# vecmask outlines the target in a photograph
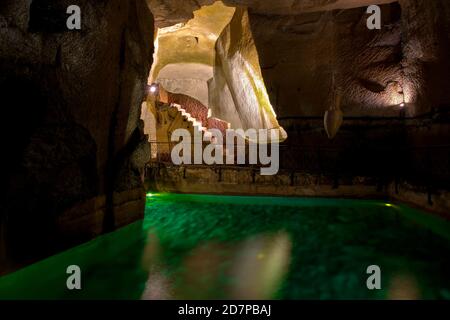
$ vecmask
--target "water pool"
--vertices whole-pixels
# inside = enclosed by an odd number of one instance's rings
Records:
[[[396,205],[378,201],[193,195],[148,194],[144,220],[0,278],[0,299],[271,299],[450,299],[450,222],[402,205]],[[66,268],[71,265],[79,265],[82,271],[82,291],[69,291],[66,286]],[[369,276],[366,271],[372,264],[381,268],[381,290],[368,290],[366,281]]]

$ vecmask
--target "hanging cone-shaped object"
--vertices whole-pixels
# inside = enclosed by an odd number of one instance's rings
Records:
[[[333,139],[335,137],[339,130],[343,122],[343,112],[337,109],[333,109],[331,110],[326,111],[324,119],[324,124],[326,132],[329,138],[329,139]]]
[[[340,109],[341,99],[341,94],[339,93],[336,100],[336,105],[332,107],[327,111],[325,113],[324,120],[324,124],[325,130],[329,138],[329,139],[333,139],[335,137],[339,130],[343,122],[343,113]]]

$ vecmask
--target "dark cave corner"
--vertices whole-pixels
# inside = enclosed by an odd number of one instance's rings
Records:
[[[66,8],[72,1],[32,1],[3,1],[0,5],[0,92],[4,112],[1,130],[4,151],[3,168],[9,168],[1,171],[0,273],[8,272],[121,227],[142,218],[145,204],[145,193],[142,177],[144,165],[138,156],[145,157],[147,141],[139,115],[141,103],[145,98],[145,87],[152,62],[154,25],[153,17],[144,1],[75,1],[83,10],[83,27],[81,31],[68,31],[66,27]]]
[[[322,1],[310,1],[312,9],[305,10],[305,6],[257,6],[255,1],[225,0],[220,4],[207,0],[179,7],[179,0],[33,0],[3,0],[0,4],[0,94],[3,113],[0,134],[3,150],[0,209],[0,275],[143,219],[148,188],[176,193],[256,194],[284,196],[302,196],[369,199],[376,198],[395,200],[450,218],[450,89],[450,38],[450,4],[444,0],[429,1],[423,0],[377,1],[382,8],[384,28],[380,32],[368,30],[365,24],[367,0],[351,1],[353,7],[324,7]],[[181,118],[191,111],[177,126],[190,128],[199,122],[209,129],[248,127],[276,129],[288,133],[280,148],[280,175],[263,179],[252,166],[240,169],[183,167],[174,169],[167,161],[168,151],[153,154],[155,145],[167,143],[168,130],[164,123],[172,113]],[[342,122],[334,139],[328,139],[323,116],[329,111],[333,71],[342,94]],[[66,10],[73,3],[83,8],[82,30],[66,31]],[[167,101],[150,101],[148,90],[149,74],[151,80],[167,90]],[[193,13],[197,10],[210,10],[216,20],[198,26]],[[249,77],[248,86],[256,88],[249,99],[240,88],[240,75]],[[185,34],[187,24],[193,22],[200,34]],[[177,111],[169,102],[184,104]],[[192,81],[191,72],[200,78]],[[246,2],[250,7],[235,6]]]

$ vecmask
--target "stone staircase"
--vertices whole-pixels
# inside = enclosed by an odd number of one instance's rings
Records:
[[[183,128],[191,131],[191,134],[197,133],[200,131],[205,142],[212,143],[213,136],[210,130],[212,129],[216,129],[220,131],[225,138],[226,135],[226,130],[230,128],[230,124],[220,119],[209,117],[207,117],[207,110],[205,116],[204,114],[203,119],[208,119],[205,121],[200,121],[190,113],[181,106],[177,104],[172,103],[169,108],[169,112],[174,120],[170,129],[171,132],[176,129]]]
[[[212,136],[211,132],[208,132],[208,128],[204,126],[202,122],[199,121],[188,112],[181,106],[177,104],[171,104],[170,109],[177,112],[177,117],[174,121],[172,128],[175,130],[181,128],[190,130],[192,135],[200,131],[206,142],[211,142]],[[182,121],[181,125],[177,125],[181,123],[177,119]]]
[[[159,142],[157,146],[157,153],[160,161],[166,161],[170,162],[171,149],[173,146],[171,139],[173,132],[178,129],[185,129],[190,132],[192,143],[195,143],[194,137],[202,137],[202,147],[205,148],[206,146],[217,142],[214,138],[213,134],[210,130],[217,129],[223,134],[225,145],[226,130],[230,128],[230,123],[216,118],[210,117],[209,109],[196,100],[186,96],[182,95],[169,94],[169,101],[161,102],[156,102],[157,119],[156,124],[156,140]]]

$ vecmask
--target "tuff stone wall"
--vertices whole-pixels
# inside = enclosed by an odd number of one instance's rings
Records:
[[[344,198],[361,199],[378,199],[403,203],[422,209],[450,220],[450,203],[448,190],[442,189],[433,190],[412,184],[407,181],[387,181],[379,177],[358,176],[337,178],[325,173],[312,173],[283,170],[275,176],[260,176],[258,170],[252,168],[195,166],[180,167],[170,166],[148,168],[148,188],[153,191],[158,192],[213,194],[242,195],[256,195],[279,196]]]
[[[366,7],[354,9],[303,14],[295,16],[282,16],[251,14],[250,19],[257,49],[259,54],[265,82],[279,118],[294,117],[322,117],[332,104],[333,85],[332,80],[334,72],[336,86],[341,89],[343,98],[342,107],[345,117],[364,116],[398,116],[403,110],[397,106],[404,100],[400,92],[404,81],[401,68],[402,56],[401,32],[400,28],[401,14],[399,4],[382,6],[383,30],[369,30],[366,25]]]
[[[214,0],[33,0],[2,0],[0,4],[0,94],[3,113],[0,135],[4,163],[0,172],[0,271],[29,262],[72,244],[118,227],[142,216],[145,200],[142,178],[144,165],[151,156],[139,117],[152,59],[154,33],[151,9],[159,27],[187,21],[200,6],[212,4]],[[364,165],[360,159],[367,146],[387,145],[394,150],[399,146],[426,146],[430,144],[448,144],[450,99],[450,38],[450,3],[446,0],[330,0],[288,0],[284,1],[224,0],[224,4],[248,7],[248,11],[241,9],[219,39],[219,54],[211,64],[220,65],[214,86],[223,101],[236,104],[239,88],[231,88],[234,68],[243,66],[235,58],[241,53],[253,63],[258,59],[262,69],[262,75],[280,124],[289,132],[288,144],[332,146],[346,152],[346,167],[354,169]],[[344,90],[344,124],[336,139],[329,142],[323,130],[323,114],[329,104],[331,69],[337,69],[337,81]],[[365,6],[383,4],[383,30],[371,32],[365,28]],[[66,7],[77,3],[82,9],[82,31],[66,31]],[[381,170],[393,170],[389,163],[391,154],[377,154],[368,166]],[[250,191],[268,193],[281,183],[291,183],[290,177],[282,176]],[[203,190],[215,181],[198,172],[200,185],[181,184],[182,190]],[[422,163],[421,153],[409,152],[402,158],[409,167]],[[242,127],[242,116],[235,112],[230,114],[229,122]],[[256,50],[245,51],[249,42],[227,41],[233,37],[256,44]],[[437,157],[446,169],[449,157],[448,153]],[[446,191],[439,191],[439,203],[446,203]],[[351,186],[349,195],[367,188]],[[248,125],[265,120],[247,117]],[[195,37],[187,37],[184,44],[195,44]],[[403,110],[397,107],[404,97],[407,105]],[[234,182],[219,190],[235,189]],[[439,187],[450,189],[447,179]],[[415,197],[408,191],[398,197]],[[435,177],[447,177],[436,170]],[[1,260],[14,261],[9,267]],[[276,192],[289,192],[289,186]],[[337,195],[327,189],[328,196]],[[308,188],[296,195],[308,193]]]
[[[224,0],[225,5],[248,7],[251,33],[255,42],[262,68],[264,80],[270,94],[270,99],[279,119],[301,117],[323,117],[324,111],[330,106],[331,74],[335,70],[338,84],[344,91],[343,111],[345,117],[386,117],[421,116],[449,108],[449,63],[445,57],[449,56],[449,2],[444,0],[422,0],[376,1],[354,0],[306,1],[302,0],[288,1]],[[165,26],[190,19],[194,10],[214,2],[213,0],[195,1],[184,1],[182,6],[173,0],[147,0],[155,15],[158,26]],[[367,5],[380,4],[382,8],[382,30],[370,30],[366,27]],[[220,81],[216,80],[215,90],[226,98],[228,93]],[[398,108],[404,99],[407,108]],[[218,70],[217,80],[224,70]]]
[[[253,33],[260,57],[264,78],[279,118],[312,117],[320,117],[331,104],[330,95],[332,91],[331,74],[336,71],[336,82],[343,92],[342,108],[345,118],[354,117],[398,117],[404,115],[412,117],[426,114],[449,105],[448,92],[449,79],[448,74],[448,61],[443,57],[449,54],[448,47],[448,17],[445,13],[449,3],[445,1],[405,1],[381,6],[382,10],[382,30],[369,30],[366,26],[366,7],[339,11],[310,13],[287,16],[280,16],[257,14],[250,15]],[[406,104],[405,108],[398,107],[404,100]]]
[[[75,1],[57,0],[7,0],[0,3],[0,94],[3,113],[0,137],[2,144],[4,165],[1,171],[1,226],[2,258],[12,262],[11,267],[29,262],[63,248],[69,243],[73,244],[125,224],[143,215],[144,208],[143,169],[150,156],[149,147],[140,122],[140,109],[152,60],[153,48],[153,17],[144,0],[79,0]],[[66,27],[67,7],[74,4],[80,6],[82,13],[82,30],[69,32]],[[60,231],[68,228],[77,231],[68,235]],[[0,264],[0,272],[7,268],[6,262]],[[68,217],[79,216],[80,222]]]
[[[238,7],[229,25],[228,25],[219,37],[216,44],[216,60],[214,68],[214,77],[210,83],[210,106],[213,116],[220,118],[234,125],[241,125],[234,129],[281,129],[281,141],[286,138],[285,133],[279,125],[268,97],[260,67],[260,62],[250,26],[248,13],[246,8]],[[240,119],[239,123],[236,118]]]
[[[230,6],[242,6],[250,8],[253,12],[261,14],[288,15],[294,15],[307,12],[311,12],[326,11],[338,9],[346,9],[377,4],[393,3],[396,0],[302,0],[279,0],[275,1],[255,0],[222,0],[223,3]],[[183,1],[175,0],[146,0],[155,17],[157,27],[165,27],[184,22],[192,18],[194,11],[205,5],[210,5],[217,0],[187,0]]]
[[[448,58],[450,55],[450,2],[443,0],[428,1],[420,0],[399,0],[402,10],[402,27],[404,66],[405,76],[412,79],[409,90],[415,93],[415,97],[417,101],[415,108],[416,114],[422,114],[428,112],[448,112],[450,108],[450,62]]]
[[[193,193],[247,195],[268,195],[310,197],[339,197],[362,198],[381,198],[386,195],[384,190],[378,188],[376,179],[360,177],[345,181],[336,186],[334,179],[328,175],[283,171],[274,176],[260,176],[259,170],[250,168],[224,167],[216,168],[209,166],[188,166],[184,167],[170,166],[150,168],[148,173],[149,181],[149,187],[158,192]]]

